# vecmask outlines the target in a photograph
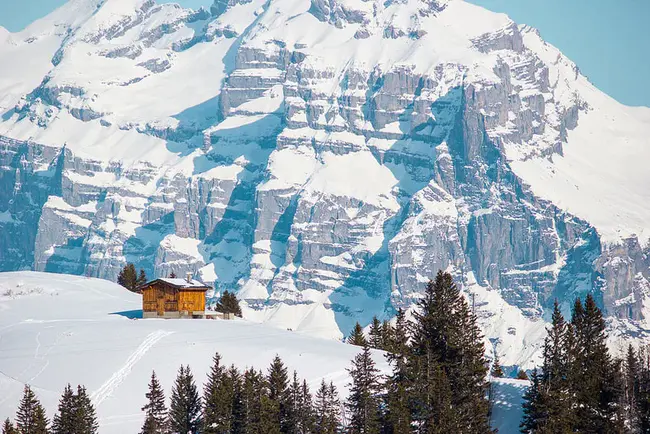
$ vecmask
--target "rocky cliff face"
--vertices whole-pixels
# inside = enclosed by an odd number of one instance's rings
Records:
[[[568,308],[574,297],[594,292],[609,315],[643,334],[647,313],[644,307],[650,287],[650,252],[642,223],[612,237],[589,212],[547,190],[530,164],[571,180],[581,176],[560,166],[581,144],[581,124],[593,125],[594,114],[627,111],[598,93],[558,51],[544,43],[535,31],[458,0],[389,2],[359,1],[217,1],[208,13],[135,0],[127,2],[90,2],[86,15],[71,7],[13,37],[3,55],[7,58],[38,43],[43,74],[26,77],[6,99],[0,127],[0,270],[27,268],[113,278],[128,260],[156,276],[192,271],[219,289],[236,290],[247,303],[247,316],[327,336],[339,336],[358,320],[366,324],[374,314],[390,318],[398,307],[409,307],[437,269],[451,270],[472,298],[488,336],[510,364],[529,364],[543,334],[543,313],[556,297]],[[630,131],[648,131],[646,118],[636,112]],[[634,204],[644,216],[648,204]]]

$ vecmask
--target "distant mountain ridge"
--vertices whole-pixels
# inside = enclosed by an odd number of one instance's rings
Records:
[[[563,54],[543,41],[536,30],[462,1],[265,0],[217,0],[208,12],[141,0],[75,0],[0,43],[0,81],[0,270],[33,269],[113,278],[128,260],[155,276],[191,271],[221,289],[233,289],[247,302],[247,317],[322,336],[339,337],[357,320],[366,324],[374,314],[389,319],[397,307],[410,307],[429,277],[439,269],[450,270],[472,298],[487,336],[502,355],[503,365],[524,365],[534,362],[543,334],[543,312],[557,297],[567,310],[575,297],[593,291],[617,333],[646,337],[650,286],[650,171],[650,109],[624,107],[595,88]]]

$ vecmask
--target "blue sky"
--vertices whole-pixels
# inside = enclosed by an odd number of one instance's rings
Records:
[[[650,87],[647,82],[650,78],[650,32],[648,20],[650,16],[650,0],[468,0],[474,3],[498,12],[505,12],[517,22],[531,25],[539,29],[543,37],[549,42],[558,47],[579,66],[582,72],[601,89],[625,104],[650,106]],[[0,0],[0,25],[12,31],[20,30],[35,19],[45,15],[66,1],[62,0]],[[195,8],[211,4],[213,0],[179,0],[182,5]]]

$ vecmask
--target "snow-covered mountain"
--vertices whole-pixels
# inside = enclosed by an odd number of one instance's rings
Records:
[[[374,314],[388,319],[398,307],[409,307],[438,268],[452,271],[471,298],[489,339],[498,346],[504,366],[533,364],[543,334],[543,312],[557,297],[567,309],[575,297],[594,291],[618,333],[645,335],[650,327],[650,170],[650,109],[625,107],[596,89],[573,64],[533,29],[459,0],[216,0],[210,10],[193,11],[148,0],[73,0],[18,34],[0,33],[0,270],[31,268],[113,279],[127,260],[155,275],[193,271],[220,289],[234,289],[247,303],[247,317],[322,336],[339,337],[357,320],[366,324]]]

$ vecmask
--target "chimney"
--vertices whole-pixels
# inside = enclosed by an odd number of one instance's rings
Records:
[[[192,281],[192,274],[191,272],[187,272],[186,275],[186,279],[187,283],[191,283]]]

